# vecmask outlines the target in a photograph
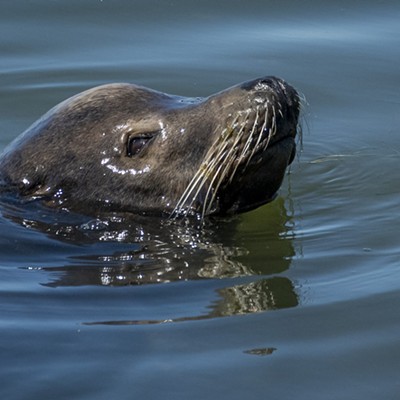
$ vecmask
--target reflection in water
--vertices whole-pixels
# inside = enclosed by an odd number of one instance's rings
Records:
[[[210,306],[211,310],[208,314],[165,319],[143,320],[116,320],[92,322],[86,322],[85,325],[133,325],[158,324],[176,322],[193,321],[237,315],[242,315],[276,309],[294,307],[298,305],[298,300],[293,285],[289,279],[280,277],[274,277],[269,279],[263,279],[245,284],[221,289],[217,290],[220,297],[218,301]]]
[[[271,347],[267,348],[260,348],[248,350],[244,351],[245,354],[261,356],[265,356],[270,355],[275,351],[278,349]]]
[[[111,214],[90,221],[87,217],[48,210],[35,203],[22,207],[3,207],[3,215],[13,221],[49,238],[54,253],[54,243],[67,244],[71,246],[67,255],[63,247],[64,261],[59,265],[26,266],[26,268],[44,271],[48,281],[41,284],[47,287],[112,286],[138,285],[195,280],[217,279],[222,282],[217,291],[220,299],[207,306],[209,312],[204,315],[194,315],[162,320],[135,320],[88,322],[88,324],[118,324],[123,325],[150,324],[204,319],[252,313],[297,306],[298,299],[292,282],[287,278],[277,275],[288,269],[294,252],[291,240],[286,234],[288,218],[282,201],[277,201],[269,219],[266,248],[270,248],[270,257],[265,260],[265,247],[261,253],[263,258],[256,257],[261,240],[246,234],[240,237],[241,218],[226,220],[213,220],[201,229],[183,221],[169,221],[158,218]],[[232,284],[232,278],[250,277],[243,282]]]

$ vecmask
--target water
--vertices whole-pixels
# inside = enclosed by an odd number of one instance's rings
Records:
[[[3,205],[0,223],[0,392],[5,399],[75,398],[79,399],[144,398],[198,399],[285,398],[308,399],[397,399],[400,391],[399,370],[400,245],[399,240],[400,212],[398,166],[400,157],[399,116],[400,5],[393,1],[316,2],[272,1],[84,1],[4,1],[0,6],[1,61],[0,70],[0,145],[1,149],[54,104],[86,88],[108,82],[129,81],[171,93],[189,96],[204,96],[237,83],[268,74],[281,76],[300,90],[307,98],[303,121],[303,150],[292,166],[277,200],[270,205],[227,221],[216,221],[199,233],[188,227],[175,227],[156,220],[107,219],[95,220],[82,216],[56,215],[39,206],[22,210],[13,204]]]

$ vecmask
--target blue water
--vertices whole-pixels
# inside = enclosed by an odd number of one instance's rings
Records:
[[[399,311],[400,307],[400,182],[398,168],[400,157],[400,3],[393,1],[320,1],[158,1],[54,1],[3,1],[0,6],[0,149],[6,145],[53,105],[86,88],[109,82],[132,82],[170,93],[188,96],[205,96],[245,80],[269,74],[284,78],[304,94],[302,151],[292,165],[277,200],[253,212],[208,225],[201,234],[155,220],[95,219],[77,215],[57,215],[39,206],[22,210],[11,204],[1,204],[0,233],[0,392],[3,399],[108,399],[112,398],[181,399],[398,399],[400,391]]]

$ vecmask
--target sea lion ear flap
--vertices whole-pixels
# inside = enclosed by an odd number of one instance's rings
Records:
[[[47,197],[51,195],[50,191],[50,187],[46,187],[45,185],[37,185],[39,186],[29,188],[29,193],[27,190],[26,195],[29,195],[32,199],[36,199],[43,198]]]
[[[52,198],[57,191],[50,185],[46,183],[44,179],[33,179],[25,177],[19,182],[19,190],[22,195],[25,196],[27,201],[40,200]],[[62,195],[62,190],[60,189],[58,191]]]
[[[22,183],[20,187],[20,193],[27,198],[28,201],[49,198],[53,195],[53,191],[50,186],[47,185],[39,182],[35,183],[28,183],[28,181]]]

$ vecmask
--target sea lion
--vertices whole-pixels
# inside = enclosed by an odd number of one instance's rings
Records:
[[[160,213],[174,217],[192,215],[202,218],[209,215],[224,215],[248,211],[273,200],[282,182],[286,168],[293,160],[296,147],[295,143],[300,105],[298,93],[292,86],[277,77],[264,77],[240,84],[205,98],[192,98],[170,95],[132,84],[108,84],[90,89],[62,102],[44,115],[6,148],[0,159],[0,178],[2,191],[17,193],[23,200],[40,200],[49,205],[91,214],[104,211],[126,211],[134,213]]]

